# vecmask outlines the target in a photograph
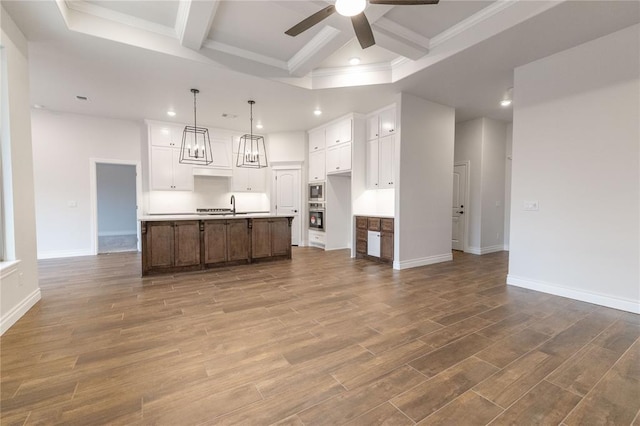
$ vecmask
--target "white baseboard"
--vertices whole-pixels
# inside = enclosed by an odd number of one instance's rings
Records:
[[[137,230],[132,230],[111,231],[107,231],[99,232],[98,235],[99,237],[106,236],[137,236]]]
[[[44,259],[59,258],[95,255],[90,249],[84,249],[82,250],[61,250],[42,252],[38,252],[38,260]]]
[[[434,264],[453,260],[453,257],[451,253],[415,259],[400,261],[394,260],[393,265],[393,269],[399,270],[412,268]]]
[[[467,248],[466,252],[472,254],[481,255],[505,250],[504,246],[502,245],[493,245],[495,246],[481,247],[473,247],[471,246]]]
[[[546,282],[516,276],[509,274],[507,277],[507,284],[528,289],[586,302],[624,311],[640,314],[640,300],[635,301],[627,299],[622,299],[602,294],[594,293]]]
[[[12,326],[36,304],[41,298],[41,290],[38,288],[10,310],[10,311],[3,315],[0,321],[0,335],[4,334],[8,329]]]

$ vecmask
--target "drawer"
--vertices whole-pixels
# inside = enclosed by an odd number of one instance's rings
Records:
[[[384,231],[390,232],[394,232],[394,219],[390,218],[382,218],[381,221],[381,230]]]
[[[356,219],[356,228],[359,229],[367,229],[367,218],[365,217],[357,216]]]
[[[365,229],[357,229],[356,232],[356,240],[364,240],[366,244],[367,236],[367,230]]]
[[[317,232],[309,231],[309,240],[310,244],[315,245],[320,245],[324,246],[325,244],[325,234],[320,232]]]
[[[380,231],[381,227],[380,229],[380,218],[370,218],[372,217],[368,218],[368,230],[375,231]]]

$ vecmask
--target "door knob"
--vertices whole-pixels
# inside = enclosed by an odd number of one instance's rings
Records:
[[[463,211],[460,211],[456,213],[463,214],[465,213]]]

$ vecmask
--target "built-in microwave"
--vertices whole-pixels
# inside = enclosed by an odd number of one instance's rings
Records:
[[[325,202],[325,190],[324,183],[309,183],[309,189],[308,194],[310,202]]]

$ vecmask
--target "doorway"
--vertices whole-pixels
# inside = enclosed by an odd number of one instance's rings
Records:
[[[138,221],[138,208],[141,188],[140,169],[140,163],[127,161],[90,159],[91,171],[92,227],[93,254],[102,254],[140,250],[140,229]]]
[[[273,198],[275,201],[274,209],[276,215],[282,215],[293,216],[291,235],[291,243],[296,246],[300,244],[301,228],[301,220],[300,216],[301,206],[301,188],[300,184],[301,174],[301,169],[281,169],[279,170],[274,170],[274,182],[273,186],[275,193]]]
[[[467,198],[468,186],[468,163],[457,163],[454,165],[453,178],[452,216],[452,250],[465,251],[466,245],[467,215],[464,214],[468,209],[468,202]]]

